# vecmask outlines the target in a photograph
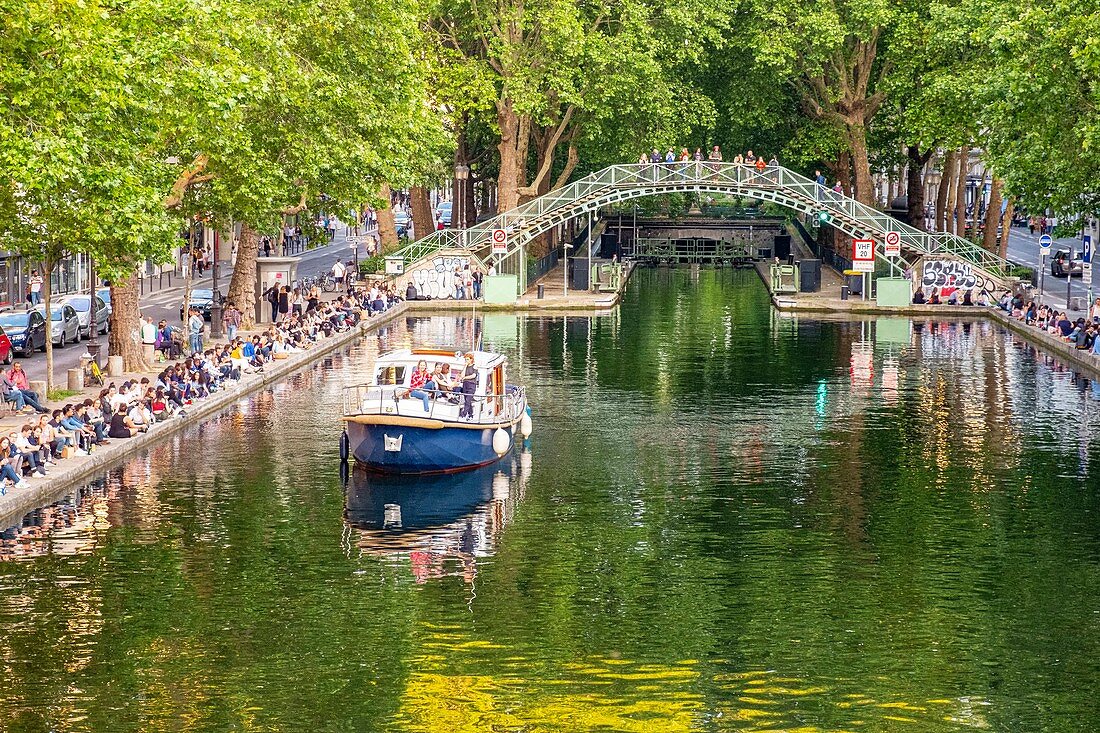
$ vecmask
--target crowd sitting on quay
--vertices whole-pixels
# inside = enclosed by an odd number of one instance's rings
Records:
[[[989,293],[985,289],[979,290],[975,288],[934,288],[926,295],[923,288],[918,287],[915,291],[912,298],[912,303],[918,305],[925,304],[929,305],[988,306],[992,303]]]
[[[160,422],[187,417],[188,407],[230,387],[246,374],[262,373],[266,364],[309,349],[320,341],[353,328],[366,313],[387,308],[399,301],[386,286],[359,289],[324,303],[318,297],[308,299],[304,308],[280,313],[275,323],[255,335],[238,335],[239,311],[227,303],[227,316],[234,324],[225,343],[204,346],[199,311],[192,309],[189,320],[198,319],[201,327],[197,338],[162,320],[156,328],[145,318],[141,328],[156,329],[152,344],[157,362],[168,363],[154,376],[107,384],[97,396],[75,401],[53,410],[42,405],[18,362],[0,375],[4,399],[27,421],[0,438],[0,496],[10,487],[27,488],[31,480],[47,478],[49,469],[74,456],[85,456],[116,440],[125,440],[144,433]]]
[[[1100,298],[1097,298],[1089,310],[1088,316],[1071,319],[1067,312],[1038,303],[1033,300],[1026,300],[1019,294],[1014,295],[1006,293],[996,306],[1012,317],[1047,334],[1048,335],[1072,346],[1077,350],[1084,351],[1100,356]]]

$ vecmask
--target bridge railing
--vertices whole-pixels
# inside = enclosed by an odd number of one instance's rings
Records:
[[[613,165],[466,229],[439,231],[399,251],[409,263],[447,246],[468,249],[484,257],[489,255],[491,232],[498,228],[509,233],[507,251],[497,262],[513,257],[533,238],[551,226],[579,213],[599,207],[611,201],[628,198],[634,190],[640,195],[651,195],[670,190],[717,190],[754,198],[764,198],[809,214],[824,210],[847,231],[876,240],[876,251],[881,258],[884,238],[889,232],[897,232],[903,251],[916,256],[948,254],[970,262],[993,276],[1008,276],[1012,263],[970,241],[952,234],[923,232],[880,211],[825,187],[806,177],[780,166],[767,166],[762,169],[743,164],[686,161],[670,163]]]

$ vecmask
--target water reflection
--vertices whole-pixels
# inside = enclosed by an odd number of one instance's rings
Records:
[[[524,494],[531,469],[531,454],[525,447],[519,446],[497,463],[457,474],[416,477],[385,476],[366,471],[357,465],[352,468],[346,486],[344,545],[349,557],[354,554],[380,556],[393,563],[408,562],[411,573],[417,583],[453,575],[472,583],[477,573],[479,561],[494,554],[502,533],[511,521]]]

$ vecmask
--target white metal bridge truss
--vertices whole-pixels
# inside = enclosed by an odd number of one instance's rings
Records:
[[[679,192],[712,193],[769,201],[813,217],[827,212],[829,225],[855,238],[874,240],[876,257],[888,261],[893,269],[904,268],[926,255],[946,255],[969,263],[1002,287],[1008,279],[1012,263],[962,237],[942,232],[922,232],[880,211],[820,185],[812,180],[778,165],[759,170],[747,164],[692,162],[614,165],[530,201],[469,228],[440,230],[398,251],[407,265],[444,248],[465,248],[488,262],[491,254],[491,233],[499,228],[508,232],[506,253],[493,256],[499,271],[519,274],[521,289],[525,287],[525,248],[536,237],[573,218],[599,210],[608,205],[640,197]],[[901,259],[885,257],[883,249],[887,233],[897,231],[901,247]]]

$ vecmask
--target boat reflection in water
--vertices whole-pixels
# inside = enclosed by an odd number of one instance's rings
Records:
[[[402,561],[407,557],[416,583],[447,576],[462,576],[468,583],[476,576],[478,560],[493,555],[503,529],[511,520],[524,492],[531,468],[531,454],[517,445],[517,449],[491,465],[456,474],[420,476],[387,476],[367,471],[353,464],[348,475],[345,510],[346,528],[344,542],[349,554],[356,551]]]

